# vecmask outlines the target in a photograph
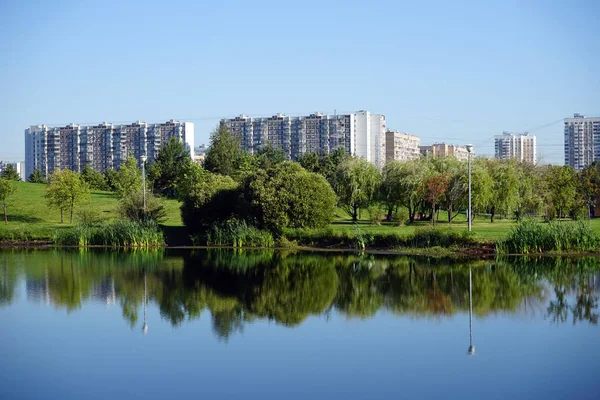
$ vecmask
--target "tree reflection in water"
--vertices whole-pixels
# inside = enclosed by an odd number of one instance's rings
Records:
[[[33,301],[47,299],[56,307],[72,312],[90,301],[118,301],[125,321],[133,328],[138,325],[140,310],[144,316],[141,331],[147,332],[145,305],[153,302],[158,308],[161,316],[175,326],[197,318],[204,312],[210,313],[214,334],[223,340],[243,330],[245,325],[257,319],[266,319],[285,326],[296,326],[311,316],[341,315],[347,318],[369,318],[382,310],[402,316],[440,319],[470,310],[468,275],[472,274],[472,313],[481,317],[496,313],[522,313],[524,303],[528,310],[541,309],[552,323],[579,322],[598,323],[598,288],[596,276],[600,269],[600,259],[592,257],[574,258],[508,258],[471,262],[458,262],[438,258],[327,253],[287,253],[283,252],[215,249],[190,252],[157,251],[151,252],[59,251],[1,251],[0,256],[0,306],[14,301],[18,279],[24,279],[28,298]]]

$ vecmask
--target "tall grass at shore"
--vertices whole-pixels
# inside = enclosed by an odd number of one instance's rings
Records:
[[[192,240],[195,245],[217,246],[250,247],[273,247],[275,243],[273,235],[269,231],[261,230],[248,224],[244,221],[227,221],[227,222],[213,225],[207,230],[194,236]]]
[[[363,249],[367,248],[380,249],[446,247],[465,247],[477,244],[477,242],[470,233],[465,230],[456,230],[424,227],[416,229],[414,233],[379,232],[375,233],[365,232],[357,228],[353,231],[342,231],[329,228],[319,229],[299,229],[287,230],[283,233],[287,239],[295,242],[302,246],[342,248],[354,248]]]
[[[125,221],[118,221],[113,223],[105,223],[97,225],[90,225],[82,224],[69,228],[55,231],[52,240],[55,245],[84,247],[93,246],[120,247],[131,248],[145,248],[158,247],[164,245],[164,236],[158,225],[152,222],[144,223]]]
[[[524,221],[519,223],[511,229],[506,239],[498,242],[496,246],[497,253],[512,254],[525,254],[549,252],[574,252],[597,251],[600,245],[600,236],[591,230],[583,221],[573,222],[556,222],[544,223],[533,221]]]

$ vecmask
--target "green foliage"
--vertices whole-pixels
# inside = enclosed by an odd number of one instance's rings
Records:
[[[157,157],[152,163],[148,171],[148,177],[152,184],[154,190],[157,194],[171,198],[177,198],[179,181],[184,176],[184,172],[189,169],[192,162],[189,152],[182,141],[175,137],[171,137],[166,145],[160,149]]]
[[[224,222],[231,218],[237,210],[239,193],[237,189],[238,185],[231,177],[219,175],[211,173],[203,173],[200,180],[193,184],[186,184],[186,194],[181,207],[181,214],[184,225],[192,232],[197,232],[207,228],[217,222]]]
[[[381,179],[381,175],[374,165],[361,158],[356,157],[352,157],[343,161],[337,168],[334,179],[335,183],[333,187],[339,198],[339,203],[351,216],[353,221],[357,221],[359,210],[366,208],[375,200],[375,197],[378,192]]]
[[[575,207],[577,203],[577,187],[578,185],[576,173],[572,167],[568,166],[547,166],[544,174],[544,178],[547,184],[548,191],[546,199],[546,204],[550,212],[558,218],[570,213]]]
[[[99,172],[96,171],[87,165],[86,165],[81,173],[81,179],[87,184],[90,189],[95,190],[107,190],[107,185],[105,176]]]
[[[162,200],[158,198],[151,192],[146,192],[146,207],[144,211],[144,204],[143,193],[139,191],[131,191],[119,200],[118,211],[119,215],[131,221],[153,221],[157,223],[165,222],[166,217],[166,211]]]
[[[206,154],[204,162],[204,168],[208,171],[212,172],[216,174],[231,176],[235,176],[243,157],[243,153],[239,139],[231,134],[225,125],[221,124],[211,135],[211,140],[209,149]]]
[[[214,224],[204,231],[194,236],[193,241],[196,245],[219,246],[248,247],[273,247],[275,242],[271,233],[267,231],[258,229],[249,225],[244,221],[232,220]]]
[[[335,209],[336,197],[328,182],[320,175],[306,171],[299,164],[291,162],[283,162],[267,170],[260,170],[246,179],[244,183],[243,192],[244,198],[250,206],[250,213],[245,217],[255,222],[259,226],[279,233],[283,228],[294,227],[298,228],[307,227],[315,228],[324,226],[331,222]]]
[[[494,217],[497,212],[501,213],[506,216],[512,215],[513,209],[514,211],[518,202],[519,190],[519,176],[516,162],[510,161],[488,160],[488,165],[490,176],[492,179],[492,191],[489,203],[491,214],[491,218],[490,222],[494,222]]]
[[[118,221],[114,223],[107,223],[99,225],[87,225],[83,224],[64,229],[56,230],[52,240],[55,245],[84,247],[93,246],[142,248],[156,247],[164,245],[164,238],[162,233],[155,223],[144,223],[125,221]]]
[[[10,197],[14,195],[17,189],[13,183],[13,180],[4,177],[0,177],[0,203],[2,204],[4,216],[5,226],[8,222],[7,211],[8,206]]]
[[[257,160],[258,167],[265,170],[273,167],[287,160],[287,156],[283,150],[279,148],[275,148],[269,143],[268,145],[258,150],[255,156]]]
[[[76,214],[77,219],[79,224],[86,226],[92,226],[100,224],[103,220],[102,216],[98,210],[90,208],[86,208],[79,210]]]
[[[114,192],[118,191],[117,190],[117,182],[119,177],[119,173],[117,170],[110,168],[112,169],[107,169],[104,173],[105,183],[106,181],[107,190]]]
[[[307,153],[298,158],[297,162],[299,162],[303,168],[310,172],[318,173],[324,176],[333,187],[334,184],[335,176],[338,166],[350,156],[345,153],[345,149],[343,147],[339,147],[327,154],[320,155],[316,153]]]
[[[422,185],[428,173],[429,167],[425,158],[408,161],[391,161],[386,163],[383,174],[383,181],[381,186],[380,195],[381,199],[388,209],[388,216],[394,208],[401,207],[406,207],[410,222],[414,222],[418,206],[423,199]]]
[[[127,194],[134,191],[142,191],[142,173],[140,169],[137,165],[137,161],[131,155],[120,168],[117,175],[114,176],[114,181],[110,182],[114,187],[115,191],[119,197],[123,197]],[[107,175],[107,182],[109,179]]]
[[[40,170],[36,168],[29,176],[27,180],[27,181],[31,183],[45,184],[49,183],[47,181]]]
[[[3,170],[0,174],[0,178],[1,178],[13,181],[21,181],[20,177],[15,168],[13,164],[8,164]]]
[[[89,189],[86,183],[81,179],[79,174],[69,170],[55,170],[50,177],[50,184],[46,190],[46,198],[49,207],[59,209],[61,214],[61,224],[63,221],[63,211],[69,211],[70,215],[70,223],[73,223],[73,212],[76,205],[78,205],[89,198]]]
[[[600,237],[594,232],[583,222],[559,222],[541,223],[527,220],[520,223],[510,231],[509,235],[505,240],[498,243],[497,250],[500,253],[517,253],[521,254],[549,252],[597,251],[600,244]]]

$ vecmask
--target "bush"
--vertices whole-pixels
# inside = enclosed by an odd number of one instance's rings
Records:
[[[396,226],[401,226],[405,225],[409,218],[408,210],[404,207],[400,207],[398,210],[393,213],[392,218],[392,220]]]
[[[323,176],[309,172],[296,163],[290,162],[283,162],[265,170],[260,170],[246,178],[242,191],[245,200],[250,207],[247,215],[241,216],[262,228],[279,233],[286,228],[317,228],[326,226],[331,222],[334,215],[337,198],[332,188]]]
[[[55,245],[85,247],[92,246],[119,247],[142,248],[156,247],[164,245],[164,237],[157,224],[153,222],[144,223],[125,221],[120,221],[110,224],[105,223],[97,226],[89,226],[80,224],[74,227],[65,229],[60,229],[55,231],[52,240]]]
[[[77,219],[81,225],[89,226],[98,225],[103,219],[99,211],[92,209],[83,209],[76,212]]]
[[[146,208],[144,212],[143,193],[140,191],[132,191],[120,199],[118,206],[118,211],[119,215],[131,221],[153,221],[157,223],[163,222],[166,218],[166,211],[162,200],[153,195],[150,191],[146,193]]]
[[[582,251],[593,251],[597,250],[600,243],[600,239],[583,221],[573,222],[557,222],[541,223],[533,221],[524,221],[519,223],[516,227],[512,228],[507,238],[503,241],[498,243],[497,248],[497,253],[539,253],[551,251],[561,252]]]
[[[373,206],[369,206],[367,210],[369,215],[369,220],[370,220],[372,224],[377,226],[381,225],[381,221],[385,218],[385,214],[384,213],[379,206],[371,205]]]

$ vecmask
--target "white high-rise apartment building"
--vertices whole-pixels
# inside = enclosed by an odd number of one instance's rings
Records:
[[[586,117],[581,114],[575,113],[573,118],[564,118],[564,139],[565,165],[569,165],[578,171],[583,169],[595,161],[600,160],[600,117]]]
[[[513,133],[504,131],[502,135],[498,135],[494,136],[495,144],[495,158],[502,160],[508,160],[513,159],[524,162],[535,164],[537,160],[536,147],[536,137],[526,132],[524,133]]]
[[[45,125],[32,126],[25,130],[25,173],[28,177],[35,169],[39,169],[44,176],[48,176],[54,169],[69,169],[80,173],[86,165],[101,173],[112,168],[118,169],[131,155],[140,163],[142,156],[146,156],[149,161],[155,160],[160,149],[172,137],[176,137],[183,141],[187,149],[193,154],[194,144],[194,123],[171,120],[165,123],[148,124],[140,121],[126,125],[115,125],[108,123],[104,123],[97,125],[83,126],[72,124],[62,127],[49,127]]]
[[[388,130],[385,136],[385,144],[386,160],[399,160],[404,161],[418,159],[420,156],[420,137],[401,132]]]
[[[372,114],[367,111],[360,111],[352,114],[328,115],[321,113],[316,113],[306,116],[290,116],[279,114],[269,117],[252,118],[244,115],[229,119],[224,119],[220,122],[227,127],[232,134],[240,138],[242,147],[247,152],[254,153],[269,144],[276,148],[282,149],[289,159],[295,160],[305,154],[310,153],[328,154],[337,148],[344,148],[346,153],[359,156],[381,168],[385,161],[385,116],[377,114]]]

